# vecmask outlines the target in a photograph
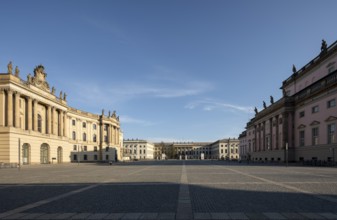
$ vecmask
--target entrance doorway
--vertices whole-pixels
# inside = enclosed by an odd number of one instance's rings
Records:
[[[30,145],[26,143],[22,145],[22,164],[26,165],[29,164],[30,164]]]
[[[63,151],[62,147],[58,147],[57,152],[57,161],[58,163],[62,163],[63,161]]]
[[[43,164],[49,164],[49,145],[45,143],[41,145],[40,152],[40,163]]]

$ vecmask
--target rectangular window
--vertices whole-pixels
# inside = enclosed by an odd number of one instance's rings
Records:
[[[77,149],[77,145],[73,145],[73,150],[76,151]]]
[[[72,125],[75,126],[76,125],[76,121],[74,120],[72,120]]]
[[[104,137],[104,142],[108,142],[108,136],[106,134]]]
[[[300,111],[302,112],[299,112],[299,117],[301,118],[305,116],[305,112],[304,111]]]
[[[329,124],[328,127],[328,144],[336,143],[335,142],[335,132],[336,128],[335,124]]]
[[[305,139],[304,141],[305,135],[305,131],[303,130],[301,131],[299,131],[299,146],[304,146],[305,144]]]
[[[225,154],[229,153],[228,152],[226,148],[225,150]]]
[[[87,151],[87,146],[83,146],[83,151]]]
[[[312,128],[312,145],[317,145],[318,143],[318,127],[314,128]]]
[[[221,149],[221,155],[223,153],[223,149]]]
[[[319,106],[318,105],[313,107],[312,108],[312,113],[316,113],[319,112]]]
[[[336,106],[336,102],[335,99],[331,99],[333,100],[329,100],[327,103],[327,108],[331,108]]]
[[[97,147],[95,145],[94,150],[96,153],[97,151]]]

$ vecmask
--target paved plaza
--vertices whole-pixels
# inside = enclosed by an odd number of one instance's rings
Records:
[[[84,164],[40,165],[23,166],[21,170],[13,168],[0,170],[0,219],[337,219],[337,169],[333,168],[289,166],[251,165],[240,163],[230,163],[223,161],[199,161],[195,160],[181,161],[155,161],[118,163],[111,165]]]

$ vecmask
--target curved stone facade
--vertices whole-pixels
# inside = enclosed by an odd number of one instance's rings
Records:
[[[70,162],[117,160],[121,158],[123,137],[121,132],[119,119],[114,112],[108,115],[104,115],[104,111],[99,115],[85,112],[68,106],[66,99],[67,95],[61,91],[59,96],[55,96],[55,87],[50,88],[46,78],[46,74],[42,65],[37,66],[34,71],[34,76],[28,75],[26,80],[21,79],[17,67],[13,75],[11,63],[8,66],[8,73],[0,73],[0,162],[7,163],[34,164],[44,164]]]

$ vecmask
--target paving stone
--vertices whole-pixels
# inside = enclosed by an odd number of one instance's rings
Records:
[[[262,213],[270,219],[280,220],[287,219],[287,218],[279,213],[273,212],[269,212],[271,213]]]
[[[231,219],[229,215],[227,214],[229,213],[225,213],[217,212],[215,213],[210,213],[213,220],[214,219]]]
[[[19,219],[35,219],[39,217],[40,216],[42,216],[46,213],[30,213],[28,214],[23,216]]]
[[[327,219],[337,219],[337,215],[333,213],[317,213],[320,215],[326,218]]]
[[[304,216],[308,219],[326,219],[324,217],[315,213],[301,213],[303,212],[299,213],[300,215]]]
[[[176,219],[176,214],[174,213],[169,213],[165,212],[167,213],[159,213],[158,215],[158,219],[163,220],[172,220]]]
[[[138,219],[141,215],[141,213],[125,213],[125,215],[120,219],[125,220],[131,220]]]
[[[237,219],[242,220],[240,219],[244,220],[242,219],[248,219],[248,217],[243,213],[228,213],[228,215],[229,215],[231,219]]]
[[[60,213],[47,213],[49,214],[45,214],[36,218],[37,219],[44,219],[42,220],[47,219],[55,219],[55,216],[56,218],[59,214],[60,216]]]
[[[79,213],[71,217],[71,219],[87,219],[87,217],[88,217],[92,214],[90,213]]]
[[[96,213],[94,214],[93,214],[87,217],[87,219],[93,220],[100,219],[105,219],[103,218],[109,215],[109,213]]]
[[[206,220],[211,219],[211,217],[210,213],[194,213],[194,219],[208,219]]]
[[[72,219],[70,218],[78,213],[60,213],[60,215],[56,216],[54,216],[56,217],[52,219]]]
[[[18,219],[30,213],[15,213],[17,214],[10,215],[6,217],[1,218],[3,219]]]
[[[306,219],[306,217],[297,213],[280,213],[288,219],[294,219],[298,220],[302,219]]]
[[[108,215],[103,218],[104,219],[111,219],[115,220],[120,219],[124,216],[124,213],[112,213]]]
[[[249,219],[256,220],[260,220],[269,219],[269,218],[261,213],[245,213],[245,214]]]
[[[158,217],[158,213],[141,213],[141,215],[139,219],[157,219]]]

